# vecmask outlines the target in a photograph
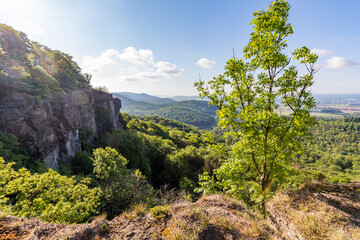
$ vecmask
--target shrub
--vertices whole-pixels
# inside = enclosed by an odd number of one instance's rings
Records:
[[[31,174],[27,169],[23,168],[16,172],[12,167],[14,163],[5,164],[4,160],[0,157],[0,211],[6,211],[11,214],[21,217],[36,217],[48,222],[71,223],[78,223],[86,221],[89,216],[96,213],[97,206],[99,205],[100,189],[96,188],[92,189],[88,188],[89,179],[85,179],[76,185],[76,180],[61,175],[55,171],[51,170],[43,174]]]
[[[156,206],[150,209],[150,215],[155,218],[161,220],[162,220],[166,217],[169,216],[170,212],[170,210],[169,206]]]
[[[108,232],[109,230],[109,226],[105,223],[103,223],[101,227],[101,232]]]
[[[147,182],[146,177],[142,175],[139,169],[133,172],[126,168],[127,160],[120,154],[116,150],[109,147],[104,148],[106,149],[99,148],[94,150],[94,172],[96,177],[103,192],[101,200],[100,210],[106,213],[110,219],[121,213],[124,210],[132,204],[143,202],[149,202],[153,193],[153,190]]]
[[[133,169],[139,169],[148,179],[151,175],[151,171],[149,159],[145,155],[145,150],[144,141],[140,133],[135,130],[130,130],[126,131],[122,130],[118,130],[111,133],[107,133],[103,139],[104,145],[116,148],[118,152],[128,160],[127,167]]]

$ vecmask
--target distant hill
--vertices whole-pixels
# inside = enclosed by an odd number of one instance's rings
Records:
[[[179,96],[164,98],[158,97],[143,93],[117,92],[112,95],[121,99],[122,101],[122,111],[126,112],[133,115],[144,116],[158,116],[178,121],[198,127],[202,129],[209,129],[216,126],[216,112],[217,108],[214,106],[209,106],[207,100],[201,100],[196,96]],[[360,105],[360,94],[314,94],[318,106],[319,105],[349,105],[349,108],[353,108]],[[315,110],[311,112],[316,117],[321,117]]]
[[[117,92],[112,95],[121,99],[122,101],[122,111],[134,115],[147,116],[145,115],[154,116],[158,116],[178,121],[198,127],[202,129],[209,129],[217,125],[215,120],[217,107],[213,106],[209,106],[207,101],[197,100],[178,101],[168,98],[161,98],[143,93],[141,94],[125,92]]]
[[[200,96],[175,96],[173,97],[168,97],[171,99],[176,101],[180,101],[195,100],[202,100],[198,97]]]
[[[117,92],[112,94],[115,96],[119,95],[135,101],[140,101],[155,104],[166,104],[175,102],[175,100],[168,98],[162,98],[154,96],[149,95],[145,93],[141,93],[123,92]]]
[[[360,93],[355,93],[351,94],[314,94],[313,96],[315,97],[317,104],[335,104],[339,105],[348,104],[360,104]]]

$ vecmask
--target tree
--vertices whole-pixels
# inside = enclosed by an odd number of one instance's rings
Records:
[[[106,149],[98,148],[93,151],[94,157],[93,162],[94,166],[94,170],[93,170],[97,178],[101,180],[109,181],[110,179],[119,177],[120,174],[121,176],[121,172],[126,172],[126,165],[128,161],[120,154],[114,149],[109,147],[104,148]]]
[[[126,168],[127,160],[113,148],[107,147],[104,149],[98,148],[93,151],[94,159],[93,158],[94,167],[93,171],[97,179],[102,190],[100,209],[101,211],[106,212],[108,218],[112,218],[119,214],[127,207],[131,204],[142,202],[149,202],[153,192],[151,187],[147,182],[146,178],[139,170],[131,171]]]
[[[294,60],[299,60],[301,65],[305,65],[307,73],[300,76],[296,66],[290,64],[292,59],[285,54],[286,38],[293,33],[293,26],[287,22],[290,7],[288,1],[278,0],[270,4],[268,10],[263,10],[253,13],[254,18],[250,24],[253,25],[253,31],[250,35],[249,43],[243,49],[243,59],[233,58],[227,62],[224,75],[220,75],[206,84],[201,80],[195,83],[201,97],[209,97],[210,104],[218,106],[217,114],[220,126],[231,128],[230,134],[238,139],[234,145],[232,151],[234,158],[225,163],[217,172],[217,177],[222,183],[222,188],[233,194],[248,194],[253,204],[259,204],[264,215],[266,214],[265,204],[268,198],[270,187],[275,180],[282,181],[291,156],[302,149],[302,139],[310,138],[310,127],[315,124],[315,119],[309,115],[309,110],[316,105],[309,89],[313,83],[313,77],[316,72],[314,65],[318,56],[305,47],[294,50],[292,54]],[[282,108],[286,109],[291,114],[282,115]]]

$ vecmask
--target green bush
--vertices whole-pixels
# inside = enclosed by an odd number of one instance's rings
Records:
[[[58,81],[53,77],[46,72],[41,66],[35,66],[30,69],[31,74],[31,82],[33,86],[33,92],[38,94],[42,96],[49,96],[50,92],[53,91],[63,91],[60,87],[60,85]]]
[[[109,226],[105,223],[104,222],[101,226],[101,232],[108,232],[109,230]]]
[[[198,175],[202,173],[202,168],[204,163],[204,159],[199,149],[192,146],[187,146],[187,147],[174,152],[168,155],[165,161],[165,167],[163,175],[164,177],[163,181],[170,183],[173,187],[177,187],[179,184],[181,179],[185,177],[195,182],[198,182]]]
[[[135,130],[130,129],[126,131],[124,130],[117,130],[111,133],[107,133],[103,139],[104,145],[109,147],[116,148],[118,152],[128,160],[127,167],[131,169],[139,169],[146,177],[150,178],[151,174],[151,169],[149,159],[145,155],[145,148],[142,136]]]
[[[127,160],[120,154],[116,150],[109,147],[104,148],[106,149],[99,148],[94,150],[94,173],[99,183],[99,185],[103,191],[101,198],[100,210],[106,213],[108,218],[113,218],[134,203],[145,202],[150,202],[153,192],[153,190],[139,170],[133,172],[126,168]]]
[[[91,142],[95,134],[94,130],[91,128],[82,128],[80,129],[79,130],[79,138],[81,142],[81,146],[83,150],[88,150],[86,151],[92,150],[93,146],[93,144]]]
[[[72,173],[70,165],[67,163],[60,163],[58,168],[57,171],[60,174],[64,176],[71,177]]]
[[[28,218],[35,217],[47,222],[68,223],[78,223],[86,221],[91,215],[95,214],[99,203],[99,198],[102,191],[98,188],[91,189],[87,187],[90,179],[85,179],[80,183],[76,184],[75,180],[61,175],[55,171],[51,170],[43,174],[32,174],[24,168],[16,172],[12,167],[13,163],[5,164],[3,158],[0,158],[0,211],[6,212],[20,217],[24,217]]]

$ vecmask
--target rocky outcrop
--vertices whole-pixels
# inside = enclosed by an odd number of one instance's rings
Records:
[[[110,94],[94,90],[82,89],[68,92],[52,92],[50,96],[43,98],[24,93],[17,92],[0,96],[0,128],[4,133],[18,136],[22,147],[31,150],[35,159],[43,159],[49,168],[56,169],[61,162],[67,162],[74,156],[75,152],[81,150],[81,145],[78,132],[82,129],[91,129],[95,133],[93,137],[98,138],[106,132],[120,127],[118,120],[118,116],[121,105],[121,101]]]
[[[359,183],[343,184],[310,183],[302,186],[299,190],[286,192],[279,192],[267,203],[268,216],[265,220],[255,211],[251,210],[239,201],[224,195],[204,195],[195,203],[173,199],[174,203],[164,206],[142,211],[137,210],[129,211],[110,220],[106,220],[103,215],[96,218],[90,223],[84,224],[73,224],[67,225],[63,224],[45,223],[35,219],[22,219],[14,216],[0,217],[0,239],[83,239],[131,239],[135,240],[142,239],[184,239],[215,240],[272,239],[347,239],[360,240],[360,226],[358,222],[360,209],[360,200]]]
[[[68,162],[81,147],[79,135],[83,129],[92,129],[93,136],[89,137],[88,141],[98,138],[107,131],[119,128],[118,115],[121,104],[120,99],[114,99],[112,95],[101,91],[91,90],[90,81],[91,75],[82,73],[81,69],[71,56],[58,50],[53,50],[36,42],[30,41],[24,33],[18,31],[7,25],[0,24],[0,131],[18,136],[21,146],[29,150],[35,159],[43,159],[50,168],[57,169],[59,162]]]

